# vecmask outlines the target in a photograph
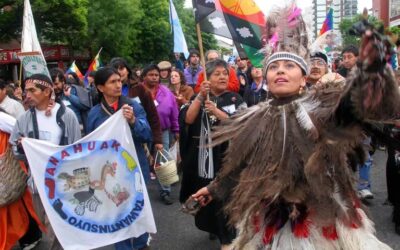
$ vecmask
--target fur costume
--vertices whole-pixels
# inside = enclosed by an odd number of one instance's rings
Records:
[[[356,69],[346,80],[336,74],[327,75],[305,95],[275,99],[260,103],[233,117],[217,127],[213,136],[213,145],[229,141],[223,167],[216,179],[207,187],[213,198],[226,200],[227,204],[225,210],[232,223],[238,227],[239,233],[234,243],[235,249],[296,249],[300,250],[317,249],[341,249],[346,250],[391,249],[375,237],[372,223],[367,217],[362,209],[354,187],[354,175],[351,167],[364,159],[364,152],[360,143],[364,137],[363,123],[392,119],[399,109],[398,101],[400,96],[394,76],[389,66],[377,72]],[[285,39],[278,38],[266,51],[287,50],[298,55],[306,55],[304,48],[282,47],[279,43],[304,32],[301,17],[291,21],[301,23],[291,30],[289,25],[283,31],[275,28],[274,32],[284,32]],[[280,15],[271,15],[269,19],[290,20],[293,12],[287,10],[276,12]]]

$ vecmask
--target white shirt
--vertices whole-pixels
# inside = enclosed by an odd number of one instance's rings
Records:
[[[15,118],[17,118],[21,115],[25,113],[25,110],[22,104],[17,101],[6,96],[2,102],[0,103],[0,107],[6,111],[8,113]]]
[[[16,122],[16,119],[10,115],[3,112],[0,112],[0,130],[9,134],[11,134],[11,133]]]
[[[60,104],[56,103],[54,107],[51,112],[51,113],[50,117],[45,115],[45,110],[41,111],[36,109],[37,122],[38,126],[39,134],[39,139],[42,140],[48,141],[54,144],[59,145],[61,138],[62,134],[62,130],[61,129],[58,125],[56,120],[56,116],[57,112],[60,107]]]

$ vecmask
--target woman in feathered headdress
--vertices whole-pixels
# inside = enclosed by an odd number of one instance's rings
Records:
[[[399,108],[399,95],[392,71],[386,64],[386,49],[380,35],[371,28],[364,32],[360,51],[359,66],[347,80],[336,74],[327,75],[311,90],[304,94],[305,78],[307,73],[308,43],[307,34],[300,10],[292,6],[285,9],[280,9],[271,14],[267,23],[269,40],[266,50],[265,71],[269,90],[275,98],[262,103],[234,116],[216,129],[213,138],[213,144],[230,141],[223,166],[217,178],[208,186],[199,190],[193,197],[202,205],[207,205],[213,198],[226,201],[225,211],[239,232],[234,244],[234,249],[343,249],[348,250],[391,249],[375,237],[373,225],[364,212],[354,187],[354,176],[351,168],[364,159],[364,153],[361,143],[363,136],[363,128],[367,123],[393,118]]]

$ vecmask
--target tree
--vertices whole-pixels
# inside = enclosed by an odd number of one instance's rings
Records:
[[[140,0],[121,0],[117,1],[101,0],[89,0],[89,12],[88,16],[89,28],[88,32],[89,36],[88,48],[92,49],[92,54],[95,54],[103,46],[103,51],[101,56],[103,61],[107,61],[112,57],[116,57],[117,56],[126,58],[129,62],[133,62],[132,54],[139,50],[140,46],[138,41],[140,32],[138,28],[137,23],[144,17],[142,12],[139,10],[140,6]]]
[[[42,42],[61,43],[65,43],[75,48],[80,48],[82,39],[87,35],[87,0],[32,0],[31,2],[33,14],[39,39]],[[6,42],[12,39],[20,39],[21,37],[23,10],[23,0],[8,0],[0,4],[1,9],[0,20],[0,25],[1,29],[0,40]]]
[[[0,5],[0,41],[7,42],[14,38],[20,36],[22,24],[22,20],[23,6],[21,3],[23,1],[8,0],[10,1],[2,1]]]
[[[171,32],[171,28],[169,22],[169,0],[140,0],[140,10],[144,17],[137,22],[134,28],[138,29],[139,32],[138,37],[138,41],[139,49],[132,51],[132,57],[136,63],[145,64],[151,62],[158,63],[159,61],[169,59],[172,54],[172,50],[171,49],[173,45]]]
[[[340,22],[339,27],[343,40],[343,47],[345,47],[349,45],[354,45],[359,46],[360,42],[360,36],[351,35],[350,36],[349,31],[355,23],[359,22],[364,17],[360,14],[351,19],[344,19]],[[377,28],[383,25],[382,21],[381,21],[375,17],[370,15],[369,17],[368,15],[368,22],[372,24]]]

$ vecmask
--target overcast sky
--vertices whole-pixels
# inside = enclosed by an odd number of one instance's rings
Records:
[[[255,0],[255,1],[261,8],[266,14],[271,7],[271,6],[275,5],[277,4],[275,3],[280,1],[264,0]],[[358,12],[362,12],[363,8],[366,7],[369,9],[372,8],[372,0],[358,0]],[[305,7],[310,7],[312,3],[312,0],[299,0],[301,1],[297,1],[299,7],[303,9],[307,8]],[[192,1],[190,0],[185,0],[185,6],[187,7],[191,7],[192,5]],[[288,1],[281,1],[282,5]]]

